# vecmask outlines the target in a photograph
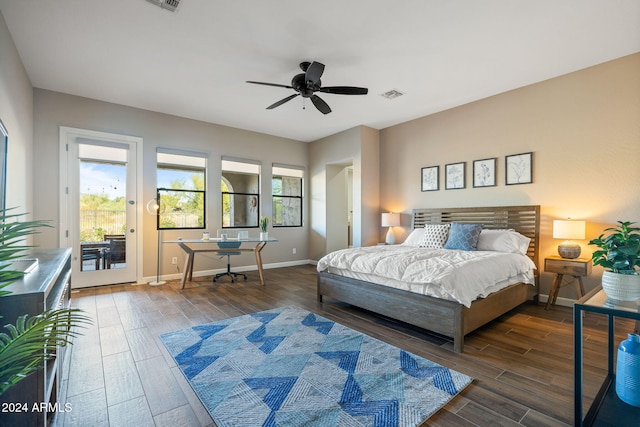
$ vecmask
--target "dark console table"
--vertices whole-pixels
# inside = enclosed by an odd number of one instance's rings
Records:
[[[614,359],[619,342],[615,342],[615,318],[625,318],[640,321],[640,300],[634,301],[619,301],[611,299],[598,286],[574,304],[574,365],[574,404],[574,426],[609,426],[613,427],[638,426],[640,418],[640,408],[629,405],[618,398],[615,389],[615,378]],[[606,315],[608,319],[607,375],[599,391],[583,419],[583,334],[582,327],[583,315],[588,312]]]
[[[4,289],[13,293],[0,298],[0,325],[13,324],[19,316],[27,314],[31,317],[51,309],[69,308],[70,303],[71,249],[32,249],[23,257],[38,259],[38,265],[20,280]],[[0,398],[3,410],[0,414],[0,425],[23,426],[47,426],[58,409],[65,406],[57,402],[62,374],[62,363],[65,347],[59,347],[55,358],[49,361],[42,370],[32,374],[8,390]]]

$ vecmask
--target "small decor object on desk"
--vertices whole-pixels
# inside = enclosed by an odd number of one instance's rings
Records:
[[[602,287],[604,291],[610,298],[623,301],[634,301],[640,297],[640,275],[638,271],[640,264],[640,228],[632,226],[634,222],[624,221],[618,221],[619,227],[604,229],[613,232],[605,237],[603,233],[597,238],[591,240],[588,244],[597,246],[601,249],[593,252],[592,257],[594,265],[600,265],[606,269],[602,277]]]
[[[640,335],[636,334],[628,334],[628,339],[621,342],[618,349],[618,353],[616,369],[616,393],[621,400],[633,406],[640,407]]]
[[[260,240],[267,240],[268,238],[268,234],[267,229],[269,222],[269,218],[266,216],[264,216],[259,219],[259,226],[261,231],[260,234]]]

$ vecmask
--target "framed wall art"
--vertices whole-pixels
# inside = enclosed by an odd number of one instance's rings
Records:
[[[506,185],[527,184],[533,182],[532,176],[533,158],[532,159],[533,152],[525,153],[505,156],[505,181]]]
[[[445,167],[445,189],[449,190],[452,189],[461,189],[465,188],[465,162],[458,162],[460,163],[446,164]]]
[[[496,186],[496,166],[497,158],[490,158],[486,159],[477,160],[473,161],[473,187],[487,187]]]
[[[421,170],[421,191],[434,191],[439,190],[439,166],[431,166],[429,167],[423,167]]]

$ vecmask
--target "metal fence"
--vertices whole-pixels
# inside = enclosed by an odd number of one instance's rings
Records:
[[[80,214],[80,233],[81,241],[87,242],[102,241],[105,234],[126,234],[126,211],[94,210],[81,209]],[[165,220],[171,225],[164,225],[177,228],[194,227],[198,227],[198,215],[193,213],[185,212],[171,212],[162,214],[163,224]]]
[[[95,241],[102,240],[102,236],[95,233],[106,234],[124,234],[126,227],[126,211],[90,210],[82,209],[80,212],[80,230],[81,236],[95,234],[95,239],[87,240],[87,236],[83,238],[84,241]]]
[[[200,224],[199,226],[200,218],[197,213],[182,211],[178,211],[176,212],[166,212],[161,214],[161,224],[162,228],[197,228],[202,226]]]

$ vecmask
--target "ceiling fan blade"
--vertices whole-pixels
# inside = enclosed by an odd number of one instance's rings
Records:
[[[256,84],[263,85],[279,87],[291,89],[293,89],[293,87],[292,86],[279,84],[262,82],[252,81],[246,81],[246,83]]]
[[[312,95],[310,98],[312,102],[317,109],[324,114],[327,114],[331,112],[331,109],[326,102],[316,95]]]
[[[266,108],[267,110],[273,109],[285,103],[298,96],[300,94],[298,93],[291,95],[273,104]]]
[[[306,71],[305,76],[305,81],[314,84],[318,84],[322,75],[324,71],[325,65],[321,63],[313,61],[309,66]]]
[[[334,94],[351,95],[365,95],[369,92],[367,88],[354,87],[348,86],[333,86],[331,87],[323,87],[318,90],[321,92]]]

